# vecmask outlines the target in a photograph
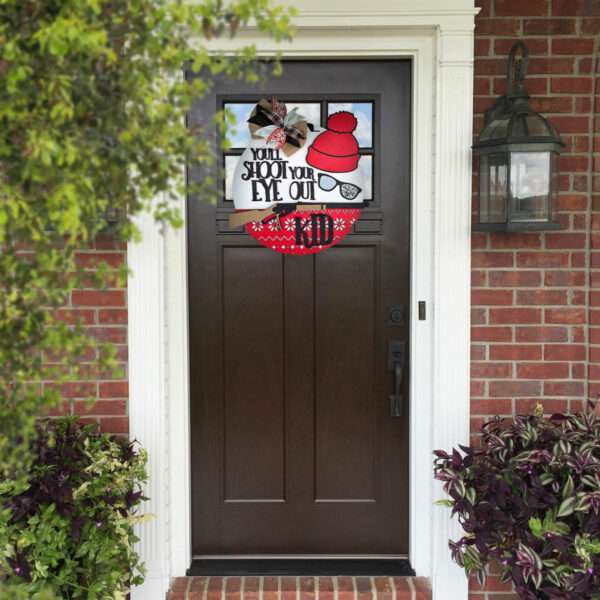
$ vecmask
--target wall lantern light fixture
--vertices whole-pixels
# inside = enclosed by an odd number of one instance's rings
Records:
[[[528,60],[528,48],[520,41],[513,45],[509,55],[507,69],[507,90],[485,114],[484,127],[473,147],[474,155],[478,157],[479,208],[478,219],[473,228],[480,231],[524,231],[560,229],[560,224],[554,219],[555,207],[559,184],[557,168],[557,158],[564,146],[554,126],[544,117],[530,108],[528,95],[524,83]]]

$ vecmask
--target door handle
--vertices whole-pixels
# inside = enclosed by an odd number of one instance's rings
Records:
[[[390,402],[390,413],[392,417],[399,417],[403,416],[403,394],[402,396],[401,391],[403,376],[403,368],[400,363],[397,363],[394,368],[394,393],[389,396]]]
[[[388,347],[388,371],[393,372],[393,393],[389,395],[390,407],[390,415],[393,417],[399,417],[403,416],[403,407],[404,401],[402,391],[406,342],[399,340],[390,340]]]

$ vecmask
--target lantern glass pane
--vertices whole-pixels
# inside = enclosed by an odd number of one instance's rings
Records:
[[[545,221],[550,219],[550,152],[512,152],[511,156],[510,187],[512,204],[511,209],[511,221]]]
[[[495,120],[485,127],[480,136],[480,141],[486,141],[492,139],[505,138],[508,134],[508,127],[510,122],[510,118],[504,118]]]
[[[506,220],[506,213],[508,185],[507,182],[507,156],[504,154],[492,154],[480,156],[480,195],[479,218],[480,222],[485,223],[504,223]]]
[[[536,114],[528,116],[526,120],[527,128],[527,135],[532,136],[547,136],[549,132],[546,124],[542,117]]]
[[[560,189],[560,179],[558,169],[558,154],[552,151],[551,156],[552,169],[551,174],[551,192],[550,215],[551,220],[556,220],[556,212],[558,209],[558,200]]]

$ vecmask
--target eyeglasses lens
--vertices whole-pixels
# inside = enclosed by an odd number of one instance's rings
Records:
[[[331,191],[336,187],[337,183],[336,179],[330,176],[321,174],[320,173],[318,183],[320,188],[326,191]]]
[[[340,187],[340,193],[344,199],[352,200],[358,195],[360,191],[359,187],[349,183],[343,183]]]

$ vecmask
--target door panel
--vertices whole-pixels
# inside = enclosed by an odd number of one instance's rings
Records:
[[[223,333],[224,353],[223,360],[227,376],[224,382],[224,468],[225,500],[229,502],[253,500],[270,501],[282,501],[285,495],[284,366],[284,350],[282,257],[266,248],[233,247],[223,249]],[[246,469],[247,465],[252,465],[252,470]]]
[[[375,284],[376,249],[372,246],[334,247],[323,253],[316,259],[315,288],[316,339],[315,348],[315,404],[316,408],[315,431],[316,501],[341,500],[359,502],[375,501],[374,437],[376,433],[375,371],[374,367],[377,295]]]
[[[190,116],[190,124],[205,123],[224,105],[232,106],[243,127],[232,138],[234,148],[222,157],[222,164],[230,173],[247,140],[244,121],[248,111],[262,97],[275,96],[289,106],[301,105],[306,115],[324,125],[328,114],[345,108],[355,111],[359,119],[360,164],[369,179],[372,199],[350,233],[339,245],[313,256],[283,256],[260,246],[243,231],[229,231],[226,221],[233,208],[226,176],[222,184],[223,193],[215,205],[192,197],[188,204],[193,554],[407,554],[408,537],[408,397],[402,417],[391,417],[389,397],[394,383],[387,359],[389,340],[408,340],[410,217],[410,61],[286,61],[283,75],[253,86],[242,82],[219,82],[208,96],[197,102]],[[386,317],[392,304],[404,306],[405,318],[401,324],[390,325]],[[205,176],[191,169],[189,179]],[[408,379],[405,375],[402,390],[408,395]]]

